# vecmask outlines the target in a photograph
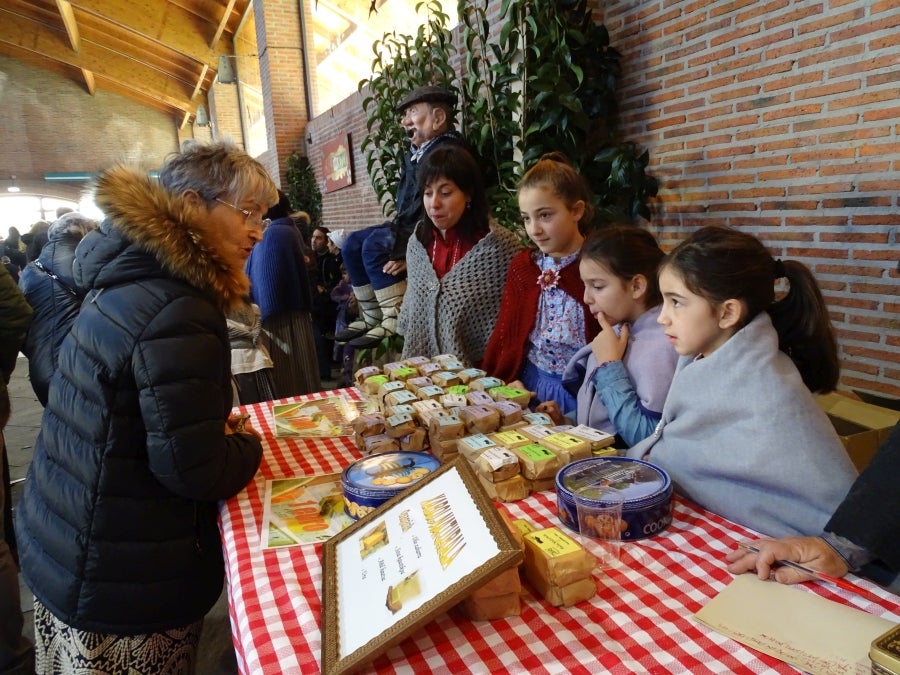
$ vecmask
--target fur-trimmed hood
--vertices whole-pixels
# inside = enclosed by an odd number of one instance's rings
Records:
[[[158,181],[135,169],[119,166],[105,171],[96,181],[95,202],[107,217],[100,229],[89,234],[79,247],[75,268],[76,280],[84,288],[98,288],[154,275],[138,261],[148,255],[158,264],[161,275],[174,277],[212,295],[224,311],[238,304],[249,294],[249,281],[243,270],[244,262],[239,256],[229,254],[218,246],[220,235],[213,226],[200,220],[181,196],[169,193]]]

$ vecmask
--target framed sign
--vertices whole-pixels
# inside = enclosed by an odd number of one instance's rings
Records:
[[[458,459],[448,463],[323,544],[323,575],[322,670],[325,674],[349,673],[363,666],[489,581],[497,573],[521,563],[523,554],[466,461]]]
[[[322,148],[323,153],[322,168],[324,179],[324,193],[332,192],[353,184],[350,144],[350,135],[346,134],[342,137],[325,143]]]

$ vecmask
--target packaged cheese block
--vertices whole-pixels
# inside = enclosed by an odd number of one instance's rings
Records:
[[[523,534],[506,512],[503,509],[499,508],[497,510],[514,539],[520,550],[524,551],[524,541]]]
[[[534,412],[527,412],[523,414],[523,418],[527,421],[529,425],[536,425],[553,426],[553,420],[546,413]]]
[[[438,364],[442,365],[446,362],[452,362],[460,360],[456,355],[447,353],[441,354],[431,357],[431,361]]]
[[[417,394],[418,390],[422,388],[422,387],[431,386],[433,383],[430,377],[418,375],[418,376],[410,378],[406,380],[406,388]]]
[[[487,376],[487,372],[478,368],[467,368],[457,372],[460,382],[466,384],[473,380]]]
[[[430,399],[437,400],[445,394],[443,388],[435,384],[432,385],[420,388],[417,393],[418,397],[423,400]]]
[[[485,450],[492,447],[497,447],[485,434],[476,434],[457,439],[457,451],[473,464],[478,455]]]
[[[497,411],[487,406],[470,405],[463,408],[459,409],[459,416],[470,433],[477,434],[486,434],[495,432],[499,429],[500,417]]]
[[[470,389],[466,394],[466,397],[470,405],[489,405],[495,401],[484,391]]]
[[[564,586],[559,586],[548,583],[539,576],[530,574],[526,571],[526,577],[531,584],[545,599],[548,603],[555,607],[569,607],[593,597],[597,594],[597,585],[593,577],[578,580]]]
[[[417,413],[411,404],[398,404],[400,405],[388,406],[385,410],[385,418],[400,414],[408,414],[415,418]]]
[[[523,406],[513,401],[494,401],[488,405],[499,412],[501,421],[501,427],[509,426],[523,421]]]
[[[562,467],[574,461],[591,457],[590,444],[586,441],[576,437],[566,432],[556,432],[537,440],[539,444],[553,451],[559,457]]]
[[[385,407],[403,404],[412,404],[418,400],[412,392],[404,388],[403,389],[392,391],[384,395],[384,405]],[[403,382],[397,382],[395,383],[403,385]]]
[[[376,366],[366,366],[355,371],[354,376],[354,383],[361,388],[366,379],[372,376],[381,375],[381,369]]]
[[[360,414],[350,423],[355,432],[361,436],[369,436],[384,433],[385,416],[379,413]]]
[[[424,408],[416,412],[419,422],[422,427],[428,428],[434,419],[444,416],[456,416],[456,410],[448,410],[438,405],[440,407],[432,408]],[[432,403],[438,403],[434,401],[428,401]]]
[[[503,380],[492,376],[486,376],[481,378],[476,379],[469,382],[470,389],[487,392],[489,390],[494,388],[503,386],[505,384]]]
[[[469,391],[469,388],[467,385],[460,384],[445,388],[445,394],[460,395],[466,396]]]
[[[389,376],[395,370],[402,368],[407,367],[403,362],[391,362],[383,365],[382,370],[385,374]]]
[[[443,394],[438,400],[444,408],[450,409],[451,408],[461,408],[469,405],[464,394]]]
[[[473,621],[485,621],[496,620],[513,616],[519,616],[521,612],[521,602],[519,593],[511,593],[506,595],[476,598],[470,596],[462,601],[460,605],[467,617]]]
[[[416,401],[411,403],[412,406],[420,417],[424,412],[428,411],[443,410],[443,408],[438,401],[430,399]]]
[[[429,435],[432,441],[439,440],[448,440],[462,438],[465,434],[465,426],[459,416],[448,411],[442,410],[439,415],[435,415],[429,420],[428,429]]]
[[[405,390],[405,383],[398,381],[386,381],[377,389],[377,394],[383,405],[385,396],[389,393],[401,390]]]
[[[553,481],[562,464],[554,452],[536,443],[516,446],[510,450],[519,458],[521,472],[524,477],[532,481],[546,479]]]
[[[524,390],[504,385],[488,389],[489,394],[495,401],[511,401],[516,403],[523,407],[527,406],[531,399],[531,392]]]
[[[537,479],[525,479],[529,483],[530,493],[556,490],[556,475]]]
[[[577,542],[556,527],[545,528],[525,534],[525,559],[523,565],[527,576],[530,581],[535,574],[547,585],[565,586],[579,580],[590,577],[596,561],[594,557]]]
[[[472,592],[470,597],[479,598],[492,597],[506,595],[512,593],[518,594],[522,589],[519,571],[518,567],[513,567],[502,572],[496,575],[483,585]]]
[[[435,385],[443,389],[460,384],[460,381],[458,377],[454,372],[443,370],[430,375]]]
[[[457,439],[435,441],[434,439],[429,439],[430,443],[430,451],[440,461],[445,463],[458,457],[457,443]]]
[[[388,377],[382,374],[375,374],[377,375],[370,376],[365,379],[361,387],[365,394],[370,395],[377,395],[378,391],[383,384],[389,381]]]
[[[526,437],[514,430],[500,430],[488,436],[499,446],[509,448],[513,448],[532,443],[530,439]]]
[[[413,432],[417,427],[416,423],[411,414],[407,413],[402,413],[385,418],[385,433],[392,438],[400,438]]]
[[[519,433],[535,442],[554,433],[550,427],[545,425],[525,425],[516,429]]]
[[[421,365],[429,362],[428,358],[424,356],[413,356],[404,360],[403,363],[404,365],[413,367],[417,368]]]
[[[430,377],[434,374],[443,370],[440,364],[429,361],[420,365],[417,367],[420,375]]]
[[[532,532],[536,531],[536,529],[531,522],[524,519],[513,519],[512,524],[520,533],[522,538],[523,552],[524,550],[524,536]]]
[[[389,379],[395,381],[405,381],[417,376],[418,376],[418,369],[404,365],[389,372]]]
[[[427,435],[426,430],[420,427],[416,427],[413,431],[399,439],[401,451],[421,451],[428,447],[427,440]]]
[[[452,372],[457,373],[465,369],[467,366],[457,359],[455,360],[447,360],[442,363],[443,369]]]
[[[623,455],[625,451],[621,452],[615,447],[611,445],[592,451],[592,457],[615,457]]]
[[[516,430],[528,425],[524,420],[520,420],[520,421],[510,424],[505,425],[501,425],[500,431]]]
[[[578,438],[588,441],[592,453],[596,453],[597,451],[609,446],[615,442],[615,436],[593,428],[581,423],[581,425],[573,426],[567,429],[558,429],[561,431],[566,431],[570,434]]]
[[[523,500],[530,494],[528,485],[524,478],[519,474],[505,480],[497,482],[492,481],[476,471],[476,476],[490,498],[502,502],[511,502]]]
[[[495,483],[511,478],[519,473],[519,460],[509,449],[498,447],[492,447],[484,450],[475,460],[475,469],[484,477]]]
[[[362,451],[368,455],[390,452],[395,452],[400,450],[399,441],[385,434],[374,435],[362,438],[366,447]]]

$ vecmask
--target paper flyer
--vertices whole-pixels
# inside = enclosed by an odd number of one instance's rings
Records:
[[[275,424],[275,436],[280,437],[296,437],[319,438],[350,436],[353,432],[350,422],[359,415],[359,406],[364,404],[357,403],[342,396],[332,396],[315,400],[280,404],[273,404],[272,411]]]
[[[323,542],[355,522],[345,513],[339,473],[270,480],[266,482],[263,517],[260,540],[262,550]]]

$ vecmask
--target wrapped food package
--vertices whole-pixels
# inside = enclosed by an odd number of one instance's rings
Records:
[[[498,482],[493,482],[476,471],[476,476],[490,498],[502,502],[511,502],[518,501],[525,498],[529,495],[529,486],[525,479],[519,474],[505,480]]]
[[[369,413],[360,415],[350,423],[354,431],[361,436],[371,436],[383,433],[385,428],[385,416],[380,413]]]
[[[469,405],[459,410],[459,416],[465,425],[470,434],[487,434],[492,433],[498,430],[500,425],[500,414],[494,409],[484,405]]]
[[[565,586],[576,581],[590,577],[595,563],[595,558],[576,541],[554,526],[532,532],[524,536],[525,544],[525,559],[523,565],[528,579],[532,580],[536,574],[546,585]]]
[[[492,447],[486,449],[477,456],[475,462],[475,469],[482,476],[494,483],[502,482],[519,474],[519,460],[509,449],[498,447]]]
[[[536,443],[529,444],[512,447],[511,450],[519,459],[522,475],[526,478],[533,481],[540,480],[549,480],[552,489],[556,474],[562,465],[556,453]]]

